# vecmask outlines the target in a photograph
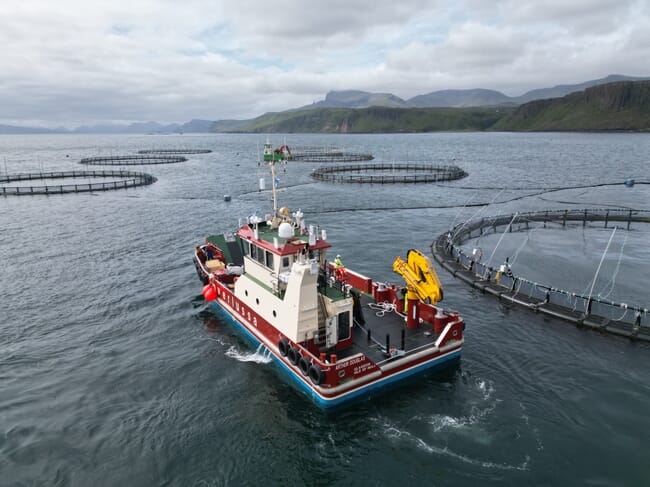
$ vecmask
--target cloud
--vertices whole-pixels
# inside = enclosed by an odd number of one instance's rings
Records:
[[[308,2],[293,0],[132,0],[128,3],[105,0],[24,0],[0,4],[0,44],[6,47],[0,59],[0,124],[36,121],[49,126],[115,121],[157,120],[182,122],[194,118],[246,118],[308,104],[323,97],[330,89],[356,89],[385,92],[407,97],[440,89],[485,87],[513,94],[550,85],[579,82],[613,73],[641,75],[650,53],[648,35],[650,8],[644,1],[591,0],[531,2],[466,0],[462,2],[410,0],[395,3],[379,0]]]

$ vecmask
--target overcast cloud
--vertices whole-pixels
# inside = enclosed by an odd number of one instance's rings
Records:
[[[650,3],[644,0],[549,0],[545,1],[483,0],[448,1],[440,0],[330,0],[323,2],[296,0],[5,0],[0,3],[0,124],[74,127],[80,124],[135,121],[184,122],[192,118],[211,119],[246,118],[305,105],[324,98],[328,90],[356,89],[390,93],[406,98],[440,89],[489,88],[517,96],[531,89],[585,81],[613,74],[650,76]]]

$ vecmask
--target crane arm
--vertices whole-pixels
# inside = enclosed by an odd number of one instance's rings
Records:
[[[406,282],[408,291],[416,294],[419,300],[432,304],[435,304],[443,299],[443,288],[429,258],[416,249],[410,249],[407,254],[407,261],[398,256],[393,263],[393,270],[404,278]]]

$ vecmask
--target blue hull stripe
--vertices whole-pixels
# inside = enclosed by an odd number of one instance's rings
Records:
[[[345,392],[339,397],[328,399],[322,397],[299,377],[294,370],[288,367],[273,351],[269,351],[274,360],[291,380],[295,384],[321,407],[326,409],[339,406],[349,401],[360,398],[397,381],[401,381],[407,378],[434,368],[442,366],[460,358],[461,350],[458,349],[454,351],[398,373],[376,381]],[[237,330],[243,332],[246,339],[255,347],[263,343],[215,300],[211,302],[212,308],[228,318],[236,326]]]

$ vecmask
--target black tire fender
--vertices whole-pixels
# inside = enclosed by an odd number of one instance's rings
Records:
[[[281,355],[283,356],[287,356],[288,350],[290,349],[290,345],[288,340],[286,338],[282,338],[281,340],[280,338],[278,345],[278,349]]]
[[[301,372],[304,376],[308,376],[310,367],[311,366],[311,362],[309,358],[305,356],[303,356],[299,359],[298,364],[299,368]]]
[[[300,360],[301,356],[299,349],[294,347],[290,347],[287,353],[287,356],[292,365],[297,365],[298,361]]]
[[[309,376],[312,382],[316,385],[321,385],[325,380],[325,373],[318,364],[313,364],[309,369]]]

